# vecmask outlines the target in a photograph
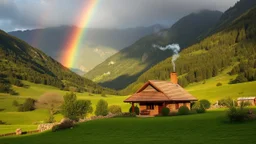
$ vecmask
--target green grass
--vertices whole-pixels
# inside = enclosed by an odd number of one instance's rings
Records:
[[[184,116],[168,117],[142,118],[115,118],[91,121],[80,124],[76,128],[55,132],[49,132],[37,134],[17,137],[1,138],[0,141],[1,144],[11,144],[15,143],[24,144],[30,143],[37,144],[54,144],[58,143],[67,144],[79,144],[83,143],[104,144],[102,143],[111,144],[121,144],[119,143],[128,144],[140,143],[153,144],[159,143],[186,144],[200,144],[204,143],[211,144],[225,144],[230,143],[234,144],[249,143],[255,143],[254,137],[256,134],[256,121],[237,124],[231,124],[224,121],[224,111],[211,111],[204,114],[200,114]]]
[[[4,125],[5,129],[0,128],[0,133],[7,132],[11,132],[14,130],[7,128],[13,125],[15,127],[21,125],[26,127],[29,126],[33,127],[35,123],[39,123],[47,119],[48,113],[46,110],[37,110],[30,112],[17,112],[17,107],[12,106],[13,100],[17,100],[21,104],[26,98],[31,97],[37,99],[41,95],[47,92],[59,93],[60,95],[64,95],[67,91],[62,91],[50,86],[41,85],[39,84],[35,84],[24,81],[24,83],[31,86],[28,88],[21,88],[15,87],[13,88],[21,94],[18,96],[12,96],[5,94],[0,94],[0,109],[6,109],[0,112],[0,119],[10,125]],[[231,76],[227,75],[225,71],[218,76],[205,81],[205,84],[201,84],[204,82],[194,83],[188,86],[186,90],[199,99],[208,99],[213,103],[222,98],[229,97],[236,98],[242,96],[256,96],[255,86],[256,88],[256,82],[252,82],[237,84],[232,85],[228,84],[229,80],[236,76]],[[124,103],[123,100],[127,98],[127,96],[119,96],[107,95],[107,97],[103,97],[94,93],[92,97],[87,93],[77,93],[78,99],[86,99],[91,100],[94,110],[97,102],[100,98],[108,101],[109,105],[121,105],[123,112],[127,112],[131,104]],[[62,117],[60,114],[55,116],[55,119],[59,121]],[[216,85],[219,81],[223,85],[218,87]]]
[[[30,128],[37,128],[35,124],[46,121],[48,116],[48,114],[47,110],[43,110],[41,109],[33,111],[27,112],[17,112],[17,107],[13,106],[12,107],[12,102],[17,99],[18,103],[22,104],[26,98],[32,98],[36,99],[38,98],[45,93],[50,92],[57,93],[61,95],[65,95],[68,91],[62,91],[56,88],[49,86],[38,84],[31,83],[26,81],[22,81],[27,85],[29,85],[29,88],[26,88],[14,87],[14,90],[18,92],[20,94],[17,96],[13,96],[6,94],[0,93],[0,109],[4,109],[4,110],[0,112],[0,120],[1,120],[7,123],[9,125],[0,125],[1,126],[0,133],[13,132],[13,126],[15,130],[20,127],[22,128],[23,126],[26,128],[30,126],[32,127]],[[110,105],[119,105],[121,106],[123,111],[127,112],[131,104],[123,103],[123,100],[127,97],[121,96],[107,95],[107,97],[103,97],[97,94],[92,94],[94,95],[90,97],[88,93],[77,93],[78,100],[79,99],[84,99],[91,100],[94,110],[97,102],[99,99],[103,99],[107,101]],[[55,120],[60,121],[62,117],[63,118],[61,114],[57,114],[59,115],[55,115]]]
[[[0,125],[0,130],[1,128],[0,134],[11,133],[12,132],[16,132],[14,131],[18,128],[21,128],[23,132],[24,131],[28,131],[35,130],[37,129],[37,125]]]
[[[222,98],[226,98],[230,97],[234,99],[241,97],[256,96],[256,92],[255,87],[256,89],[256,81],[252,82],[241,83],[235,84],[228,84],[230,80],[235,78],[236,76],[237,75],[231,76],[226,73],[232,68],[230,67],[217,76],[209,79],[204,82],[200,82],[191,84],[187,87],[185,89],[197,98],[200,99],[207,99],[214,103],[218,100]],[[222,86],[216,86],[217,83],[222,83]]]

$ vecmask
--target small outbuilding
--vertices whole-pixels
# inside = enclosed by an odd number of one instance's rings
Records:
[[[237,100],[239,106],[242,101],[244,102],[248,102],[253,106],[255,106],[256,104],[256,97],[239,97]]]
[[[166,107],[170,109],[170,111],[177,111],[180,107],[184,105],[188,107],[189,109],[191,106],[191,102],[196,101],[197,101],[197,99],[185,90],[178,84],[178,81],[177,74],[174,72],[170,74],[171,80],[171,81],[150,80],[143,85],[136,93],[127,98],[124,102],[131,103],[132,105],[132,110],[134,113],[134,104],[137,103],[139,104],[140,112],[141,115],[156,115],[160,114],[163,107]]]

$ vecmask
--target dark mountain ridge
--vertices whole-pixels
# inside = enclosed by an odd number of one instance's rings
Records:
[[[3,81],[14,81],[15,83],[20,80],[26,80],[31,82],[54,86],[66,90],[70,90],[80,92],[88,91],[96,93],[100,93],[104,91],[108,93],[115,93],[115,91],[108,89],[102,87],[89,80],[78,75],[71,71],[67,68],[63,66],[52,58],[48,56],[41,51],[37,49],[32,47],[25,42],[15,37],[9,35],[3,31],[0,30],[0,70],[1,68],[0,74],[1,78],[0,83],[4,85]]]

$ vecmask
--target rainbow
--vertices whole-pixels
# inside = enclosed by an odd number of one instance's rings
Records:
[[[79,52],[79,47],[82,40],[82,39],[86,33],[85,29],[88,25],[90,21],[97,6],[99,0],[88,0],[82,5],[86,6],[82,9],[81,13],[76,20],[76,24],[78,24],[78,26],[82,26],[84,28],[74,28],[66,41],[61,58],[61,63],[65,66],[69,68],[73,68],[72,67],[76,61],[77,55]]]

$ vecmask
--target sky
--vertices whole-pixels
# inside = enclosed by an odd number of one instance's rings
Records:
[[[235,4],[239,0],[99,0],[95,8],[89,23],[88,28],[128,28],[133,27],[148,26],[156,24],[161,24],[166,26],[170,26],[180,18],[193,12],[197,12],[205,9],[222,11],[223,12]],[[7,31],[30,29],[41,28],[65,25],[73,25],[83,27],[75,19],[80,16],[83,8],[85,8],[84,2],[89,0],[0,0],[0,29]]]

